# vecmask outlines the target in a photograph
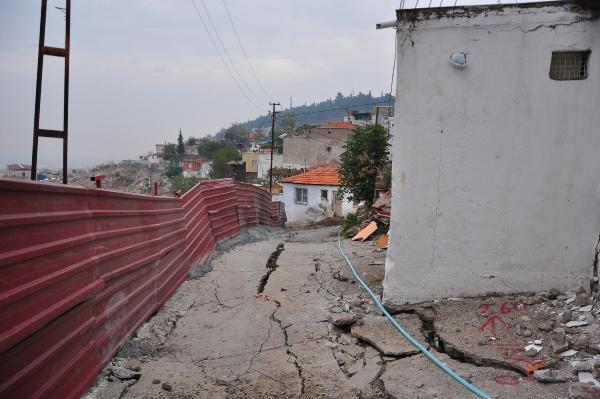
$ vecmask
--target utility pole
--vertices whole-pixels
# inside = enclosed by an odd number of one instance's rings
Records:
[[[277,102],[271,103],[268,104],[273,106],[272,115],[272,120],[271,143],[271,155],[270,160],[269,183],[269,192],[272,196],[273,175],[272,177],[273,161],[274,140],[275,134],[275,124],[276,114],[278,113],[275,109],[276,106],[281,105]]]

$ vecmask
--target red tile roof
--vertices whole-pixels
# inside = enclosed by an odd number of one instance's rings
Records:
[[[359,127],[361,127],[350,122],[341,121],[339,122],[334,122],[318,126],[318,128],[339,129],[349,129],[353,130]]]
[[[304,173],[290,177],[281,180],[282,183],[306,184],[309,185],[330,185],[337,186],[341,185],[340,176],[338,170],[340,164],[331,164],[314,168]]]

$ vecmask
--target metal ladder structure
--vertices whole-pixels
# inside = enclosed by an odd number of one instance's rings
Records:
[[[38,142],[40,137],[57,138],[63,140],[63,184],[67,184],[67,162],[68,140],[68,104],[69,82],[69,60],[70,38],[70,22],[71,0],[65,0],[65,6],[64,10],[65,16],[65,47],[61,48],[45,46],[45,40],[47,5],[47,0],[41,0],[41,12],[38,56],[36,90],[34,121],[32,157],[31,180],[37,180],[37,174]],[[40,129],[40,111],[44,56],[52,56],[64,58],[64,81],[63,130]]]

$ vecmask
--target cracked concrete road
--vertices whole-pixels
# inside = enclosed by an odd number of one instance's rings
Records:
[[[128,341],[117,357],[103,372],[87,398],[409,398],[470,398],[474,396],[444,374],[392,330],[366,295],[352,277],[338,251],[335,227],[293,232],[269,232],[265,241],[246,243],[233,247],[225,245],[209,266],[192,271],[191,276],[157,314]],[[567,397],[566,386],[543,385],[509,370],[491,367],[480,367],[453,359],[439,352],[441,359],[465,377],[499,398],[544,398]],[[380,293],[385,253],[369,244],[344,241],[345,249],[361,275],[376,292]],[[413,307],[395,317],[425,345],[437,336],[431,314],[433,309],[425,307]],[[136,371],[135,377],[120,377],[124,369]]]

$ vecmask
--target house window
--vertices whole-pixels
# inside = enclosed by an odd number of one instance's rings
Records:
[[[252,160],[252,165],[253,167],[257,167],[258,165],[258,161],[256,160]]]
[[[326,148],[327,152],[329,152],[330,153],[332,149],[333,148],[329,146]]]
[[[327,201],[328,199],[328,190],[321,190],[321,200],[323,201]]]
[[[550,73],[550,79],[561,81],[568,80],[582,80],[588,78],[588,62],[591,51],[587,50],[588,51],[557,51],[552,53]]]
[[[295,202],[298,203],[307,203],[307,189],[305,188],[295,188]]]

